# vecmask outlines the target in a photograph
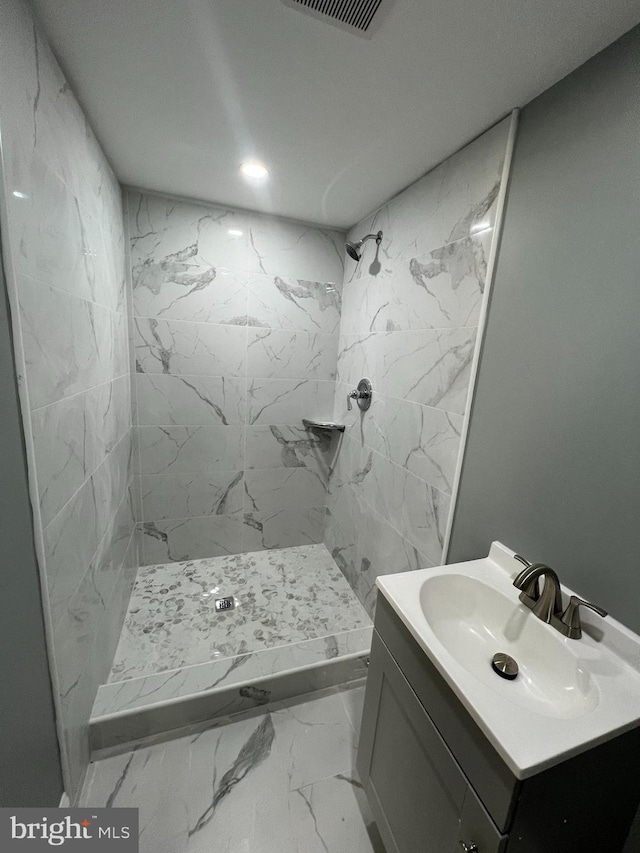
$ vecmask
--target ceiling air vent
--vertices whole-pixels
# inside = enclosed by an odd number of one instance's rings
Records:
[[[285,5],[310,14],[319,19],[336,25],[353,33],[370,38],[381,22],[387,7],[391,5],[392,0],[281,0]]]

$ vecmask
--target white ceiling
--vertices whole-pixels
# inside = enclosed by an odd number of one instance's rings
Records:
[[[638,0],[396,0],[371,40],[358,37],[283,5],[281,0],[32,0],[64,69],[122,183],[342,227],[350,226],[517,106],[526,103],[640,21]],[[267,163],[272,178],[261,192],[247,185],[237,173],[240,162],[253,156]]]

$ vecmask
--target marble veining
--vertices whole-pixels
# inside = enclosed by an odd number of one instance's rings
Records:
[[[222,659],[119,681],[111,681],[100,686],[92,714],[92,727],[104,731],[104,718],[114,714],[151,710],[158,704],[181,697],[206,696],[208,718],[245,709],[253,705],[273,701],[317,689],[337,682],[361,677],[367,671],[363,660],[370,654],[372,630],[371,624],[362,628],[354,628],[337,633]],[[176,727],[185,723],[187,715],[184,704],[178,707]],[[335,681],[329,671],[335,668],[343,676]],[[126,740],[127,726],[118,733]],[[284,679],[291,681],[291,685],[283,684]]]
[[[380,247],[367,242],[360,262],[345,261],[333,418],[347,427],[330,472],[324,541],[368,612],[373,613],[376,599],[375,578],[380,574],[440,564],[450,512],[473,361],[478,343],[478,326],[487,290],[487,272],[495,235],[497,202],[500,190],[509,124],[505,119],[352,228],[348,240],[382,229],[384,234]],[[366,415],[346,409],[347,394],[366,375],[374,387],[373,403]]]
[[[331,334],[338,331],[341,312],[341,284],[312,281],[253,275],[249,280],[248,325],[263,326],[276,329],[303,329]]]
[[[302,418],[330,418],[337,367],[338,335],[342,306],[343,234],[223,207],[128,191],[125,196],[130,240],[136,415],[140,495],[137,512],[144,564],[209,557],[319,542],[322,538],[331,450],[321,441],[301,430]],[[285,472],[292,467],[308,469],[301,473]]]
[[[385,853],[354,767],[364,686],[357,684],[331,689],[294,701],[272,703],[260,714],[241,717],[226,723],[198,729],[176,740],[144,746],[94,763],[80,799],[81,807],[137,807],[140,814],[140,853],[204,853],[213,850],[230,852],[255,850],[266,853]]]
[[[3,91],[0,126],[5,215],[3,226],[4,272],[12,310],[13,342],[22,405],[36,540],[42,545],[38,556],[51,663],[65,790],[72,798],[79,788],[89,760],[88,719],[98,686],[108,673],[138,558],[134,532],[131,385],[129,370],[124,228],[120,187],[45,38],[23,0],[7,0],[0,5],[0,75]]]
[[[142,568],[139,572],[109,681],[114,682],[230,657],[368,626],[370,621],[323,545],[311,545],[255,554],[244,554]],[[214,600],[225,595],[236,596],[238,607],[227,613],[215,613]]]

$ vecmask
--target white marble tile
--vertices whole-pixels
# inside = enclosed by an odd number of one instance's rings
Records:
[[[88,717],[104,662],[94,651],[112,626],[110,601],[120,587],[121,567],[132,520],[129,502],[130,446],[128,437],[131,422],[124,295],[124,239],[119,186],[26,3],[9,0],[0,7],[0,77],[3,81],[2,142],[3,179],[7,192],[7,226],[3,236],[11,250],[12,263],[7,269],[7,286],[17,298],[16,339],[23,342],[26,365],[17,366],[32,412],[33,443],[26,441],[37,491],[31,498],[42,509],[35,519],[44,525],[44,596],[49,596],[53,625],[52,651],[63,695],[57,696],[66,791],[73,797],[84,774],[88,758]]]
[[[133,522],[129,504],[125,498],[113,518],[85,574],[74,592],[61,609],[59,619],[54,626],[53,649],[68,747],[75,755],[73,771],[81,776],[83,770],[82,761],[87,759],[87,724],[99,683],[106,676],[110,663],[108,646],[109,640],[120,624],[120,602],[126,594],[127,578],[126,560]]]
[[[215,279],[216,267],[222,267],[246,272],[248,268],[248,234],[247,223],[251,215],[232,209],[129,191],[129,221],[134,289],[145,288],[153,293],[162,290],[167,283],[177,286],[186,295],[195,287],[208,288]],[[242,231],[239,236],[231,231]],[[154,313],[143,316],[158,316]]]
[[[146,522],[140,525],[143,536],[142,565],[148,565],[162,562],[177,561],[242,553],[243,545],[244,526],[242,517],[231,515],[222,515],[151,522]]]
[[[288,278],[282,274],[273,276],[263,275],[252,275],[249,279],[248,314],[248,325],[285,330],[296,330],[329,334],[336,334],[339,328],[341,308],[341,284]]]
[[[374,821],[362,786],[355,772],[351,771],[333,776],[292,792],[290,796],[290,809],[296,840],[298,853],[343,853],[347,851],[354,853],[385,853],[385,849]]]
[[[83,671],[101,620],[106,608],[106,602],[97,588],[95,574],[92,567],[88,567],[83,578],[77,585],[72,596],[65,601],[55,626],[53,635],[54,655],[61,697],[65,698],[77,683]]]
[[[249,271],[300,279],[341,283],[343,275],[344,241],[345,237],[343,232],[314,227],[304,223],[297,223],[251,213],[249,225]]]
[[[312,470],[304,467],[288,468],[250,469],[245,472],[244,488],[245,492],[244,505],[245,512],[263,516],[277,513],[287,509],[324,506],[326,498],[326,484],[324,478]]]
[[[431,567],[436,564],[406,538],[384,517],[357,495],[350,486],[346,485],[335,490],[330,496],[324,542],[366,611],[373,617],[377,595],[375,580],[378,575]]]
[[[368,626],[369,621],[324,546],[315,545],[256,555],[246,554],[197,560],[179,564],[151,565],[139,571],[109,681],[122,681],[198,664],[208,664],[213,660],[249,654]],[[214,611],[215,598],[233,594],[237,601],[236,609],[225,614]],[[171,672],[173,679],[183,680],[180,674]],[[235,666],[245,666],[243,660]]]
[[[259,691],[264,691],[270,701],[281,696],[280,686],[286,674],[297,673],[296,681],[304,686],[294,688],[293,696],[326,686],[324,678],[331,666],[337,665],[342,676],[335,683],[362,676],[365,670],[362,660],[370,651],[372,628],[364,626],[321,637],[245,653],[232,657],[122,680],[112,680],[100,686],[93,710],[93,724],[102,728],[101,717],[122,712],[148,709],[169,699],[217,692],[220,697],[217,717],[230,712],[229,698],[236,693],[238,698],[254,700],[255,704],[260,704]],[[250,685],[259,678],[260,688]],[[246,702],[237,709],[250,706]]]
[[[15,254],[14,261],[23,274],[83,298],[104,303],[111,291],[107,288],[98,288],[96,265],[102,258],[103,249],[101,232],[96,221],[81,209],[76,198],[59,177],[37,154],[31,162],[28,186],[22,181],[21,197],[10,195],[8,199],[12,226],[11,231]]]
[[[243,425],[245,416],[245,406],[244,379],[237,377],[181,376],[160,374],[136,374],[138,413],[139,425],[177,426],[214,425]]]
[[[185,850],[187,845],[189,786],[191,755],[189,739],[183,738],[130,752],[100,761],[91,766],[79,803],[81,807],[131,807],[139,809],[139,841],[141,853],[178,853]]]
[[[252,378],[307,379],[334,380],[336,373],[338,342],[338,335],[329,335],[310,332],[248,328],[247,362],[247,375]]]
[[[135,314],[139,316],[243,326],[247,325],[248,275],[243,271],[205,266],[201,269],[194,267],[188,262],[177,262],[165,270],[152,267],[133,268],[133,306]]]
[[[370,408],[364,416],[354,408],[350,413],[346,405],[346,396],[351,386],[340,382],[336,389],[336,406],[333,419],[346,424],[347,434],[425,480],[447,494],[451,493],[455,474],[463,420],[461,415],[412,402],[391,397],[376,391]]]
[[[241,470],[243,466],[244,440],[244,428],[237,425],[216,425],[212,426],[141,426],[136,429],[140,458],[140,467],[142,475],[165,474],[188,474],[199,473],[206,469],[208,472]]]
[[[365,681],[351,683],[340,688],[338,692],[357,737],[359,736],[364,706],[366,683]]]
[[[112,525],[119,508],[127,496],[131,473],[130,437],[128,433],[103,463],[75,494],[43,531],[44,549],[46,564],[49,602],[54,626],[58,624],[68,603],[94,560],[99,544]]]
[[[324,502],[321,506],[286,508],[279,511],[253,512],[245,513],[244,519],[245,529],[243,541],[243,550],[249,552],[270,549],[286,548],[298,545],[316,544],[322,542],[326,512]]]
[[[130,390],[129,377],[125,376],[36,410],[32,414],[32,425],[42,522],[46,526],[89,476],[104,460],[130,427]]]
[[[333,407],[333,383],[328,381],[272,379],[250,379],[247,383],[247,423],[251,425],[259,424],[272,425],[299,425],[304,418],[328,420]]]
[[[379,255],[382,270],[392,271],[397,260],[403,258],[418,257],[438,247],[484,231],[493,225],[506,147],[509,119],[505,119],[415,183],[376,212],[353,228],[348,239],[359,238],[365,233],[382,229],[384,233]],[[347,260],[346,277],[357,276],[367,271],[375,252],[375,243],[369,241],[359,265]]]
[[[241,327],[148,318],[135,318],[135,355],[137,372],[152,374],[227,376],[244,377],[246,372],[247,342],[247,330]]]
[[[288,702],[271,706],[276,739],[275,745],[278,756],[286,767],[289,790],[293,791],[339,773],[349,773],[354,770],[357,743],[355,733],[337,691],[332,691],[323,696],[305,701],[292,700]]]
[[[439,563],[454,478],[480,312],[485,292],[486,269],[494,234],[494,222],[509,124],[506,119],[351,229],[348,239],[357,239],[370,232],[384,231],[380,247],[368,241],[360,263],[346,262],[333,418],[347,426],[330,478],[325,542],[369,614],[373,612],[376,597],[375,578],[380,574]],[[346,410],[346,395],[364,375],[373,382],[373,404],[367,413]]]
[[[477,326],[484,292],[493,231],[489,229],[477,235],[459,240],[398,265],[394,275],[394,287],[403,306],[394,305],[393,312],[385,310],[380,318],[381,322],[391,323],[394,328],[437,328]]]
[[[209,853],[213,850],[228,852],[258,850],[262,853],[297,853],[289,816],[286,768],[275,749],[276,733],[272,716],[268,714],[213,728],[192,738],[189,795],[189,818],[188,843],[184,853]]]
[[[30,405],[35,409],[101,384],[125,372],[122,355],[113,348],[120,341],[119,334],[120,315],[22,275],[19,280],[20,318],[22,331]]]
[[[374,331],[393,331],[411,329],[443,328],[477,326],[484,291],[488,259],[493,231],[489,229],[480,234],[447,244],[418,257],[405,257],[394,262],[393,269],[374,276],[368,274],[347,283],[344,290],[342,334],[362,334]]]
[[[219,471],[208,473],[172,474],[148,475],[142,476],[140,484],[142,511],[141,521],[147,522],[215,515],[237,514],[243,512],[243,471]]]
[[[122,571],[126,561],[131,538],[135,527],[132,490],[129,488],[118,507],[116,507],[106,525],[106,529],[90,564],[90,570],[93,574],[96,589],[107,606],[114,592],[114,586],[119,580],[118,575]]]
[[[337,442],[333,441],[331,435],[325,432],[308,430],[303,427],[254,425],[246,427],[246,468],[287,468],[306,467],[320,474],[326,482],[338,447]]]
[[[45,529],[43,533],[49,603],[54,624],[59,621],[65,606],[74,593],[88,568],[99,541],[98,507],[95,478],[91,476]]]
[[[370,507],[394,528],[400,539],[406,539],[411,547],[410,551],[415,551],[437,565],[441,562],[442,547],[450,503],[449,496],[375,452],[346,436],[342,446],[342,455],[330,484],[329,507],[333,516],[343,518],[343,509],[335,510],[336,489],[339,497],[341,485],[346,484],[360,500]],[[352,526],[367,539],[369,535],[375,535],[376,521],[371,531],[364,531],[369,511],[353,519]],[[405,548],[396,551],[403,562],[413,560],[411,553]],[[375,558],[375,548],[370,555],[364,555],[370,560]],[[420,567],[420,560],[418,555],[413,568]],[[362,513],[362,509],[357,505],[351,509]],[[358,541],[358,534],[353,541]]]
[[[374,388],[385,394],[464,415],[473,354],[477,335],[476,328],[455,328],[412,331],[373,333],[363,336],[346,337],[341,340],[338,362],[338,380],[355,386],[362,376],[369,376]]]
[[[384,853],[352,767],[355,753],[354,733],[337,692],[333,689],[300,702],[289,702],[263,714],[242,717],[172,741],[140,748],[96,762],[91,768],[80,799],[80,806],[138,807],[140,811],[140,848],[143,853],[208,853],[212,850],[230,852],[255,850],[265,853],[305,853],[317,849],[338,853],[351,848],[362,853]]]

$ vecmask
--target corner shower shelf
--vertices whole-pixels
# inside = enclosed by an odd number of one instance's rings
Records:
[[[316,429],[331,432],[345,432],[345,426],[346,425],[328,421],[320,421],[303,418],[302,422],[305,428],[310,429]]]

